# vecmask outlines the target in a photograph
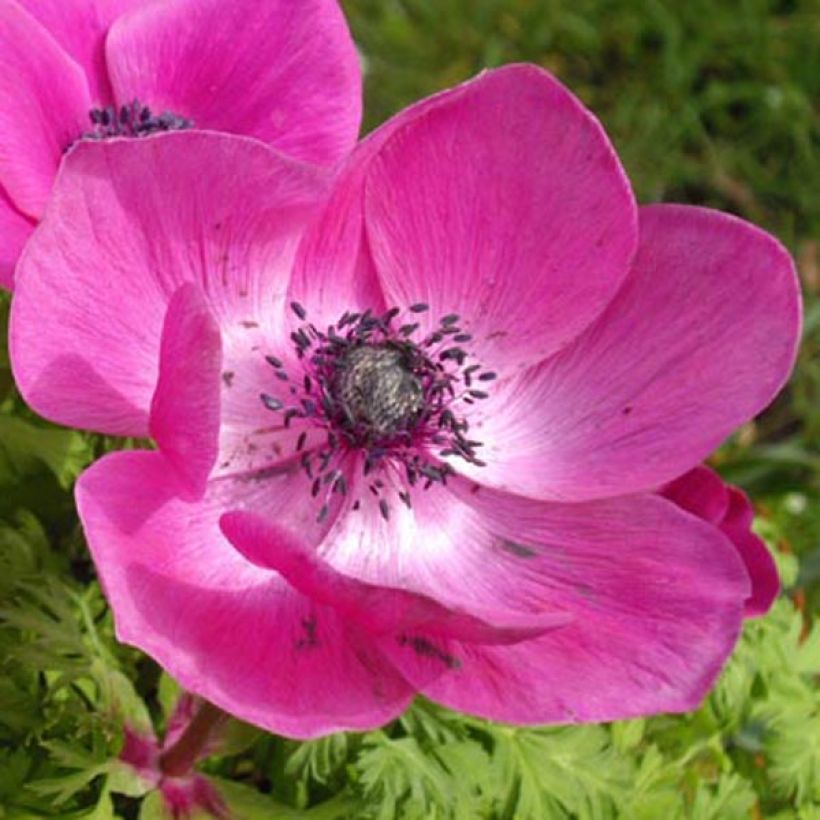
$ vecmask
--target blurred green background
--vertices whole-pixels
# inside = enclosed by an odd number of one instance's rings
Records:
[[[516,729],[466,718],[419,701],[402,719],[381,730],[297,744],[235,723],[228,745],[202,765],[238,818],[366,818],[631,819],[820,818],[820,630],[811,628],[820,603],[820,3],[813,0],[653,0],[345,0],[343,4],[366,65],[366,126],[368,130],[414,100],[507,61],[531,61],[550,69],[601,118],[627,169],[640,201],[677,201],[718,207],[755,222],[781,238],[797,258],[806,305],[803,350],[790,386],[767,412],[743,428],[713,459],[720,472],[752,493],[759,512],[757,526],[778,559],[785,590],[770,616],[750,624],[712,696],[693,714],[588,727]],[[115,765],[124,722],[152,722],[161,732],[176,695],[175,685],[148,658],[117,644],[74,514],[71,487],[78,472],[111,443],[47,425],[26,410],[13,388],[5,349],[0,345],[0,818],[160,818],[159,802]],[[0,296],[0,330],[4,339],[8,298]]]

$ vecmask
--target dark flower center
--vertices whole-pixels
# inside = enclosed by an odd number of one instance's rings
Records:
[[[141,137],[156,133],[189,129],[194,126],[193,121],[168,111],[157,115],[153,114],[149,107],[141,104],[137,99],[129,104],[123,105],[118,109],[113,106],[91,109],[89,115],[92,125],[92,130],[83,134],[82,139],[105,139],[115,137]]]
[[[421,483],[425,489],[436,483],[444,483],[454,469],[443,459],[456,456],[481,467],[483,463],[476,454],[482,443],[468,437],[469,425],[459,412],[459,403],[471,405],[489,395],[478,387],[495,379],[495,374],[467,361],[471,354],[462,346],[473,338],[459,327],[459,317],[453,313],[442,317],[438,327],[421,339],[414,339],[419,327],[413,316],[429,310],[426,304],[414,304],[408,309],[410,321],[399,322],[400,308],[392,308],[382,315],[347,312],[324,332],[308,321],[303,306],[292,302],[293,312],[305,323],[290,335],[304,372],[295,380],[274,355],[266,358],[275,371],[280,391],[260,394],[265,407],[283,415],[286,428],[296,419],[303,419],[326,432],[324,445],[306,450],[307,433],[302,431],[296,443],[302,466],[313,482],[312,495],[347,494],[347,484],[340,466],[350,452],[362,453],[363,474],[373,477],[368,489],[378,498],[382,516],[389,516],[389,505],[380,495],[387,484],[377,474],[390,466],[397,466],[406,489],[397,491],[402,501],[410,506],[409,488]],[[328,503],[322,504],[319,519],[328,514]]]

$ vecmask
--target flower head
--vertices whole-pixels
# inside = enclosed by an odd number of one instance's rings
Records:
[[[637,205],[617,159],[598,122],[547,73],[527,65],[493,71],[406,110],[362,143],[327,193],[322,177],[248,140],[186,131],[155,140],[81,145],[67,158],[49,212],[22,261],[11,319],[11,355],[20,388],[34,409],[57,421],[113,434],[153,437],[159,450],[107,455],[80,478],[77,496],[83,524],[122,639],[145,649],[191,690],[247,720],[295,737],[377,725],[401,712],[417,691],[459,710],[519,723],[603,720],[694,707],[712,683],[737,638],[751,586],[747,564],[720,526],[659,494],[658,489],[694,467],[733,429],[767,405],[789,375],[799,329],[799,302],[792,260],[774,239],[745,222],[701,208]]]
[[[280,0],[224,2],[220,0],[176,0],[172,4],[146,0],[4,0],[0,6],[0,52],[2,56],[0,140],[0,285],[11,288],[14,266],[24,244],[42,214],[63,154],[79,140],[142,136],[185,128],[213,129],[255,137],[296,158],[325,165],[335,164],[352,148],[358,132],[361,104],[358,58],[336,0]]]

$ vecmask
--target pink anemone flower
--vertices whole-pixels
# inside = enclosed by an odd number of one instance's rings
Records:
[[[336,0],[172,0],[0,0],[0,216],[0,287],[12,288],[14,267],[23,246],[42,214],[63,154],[81,138],[130,137],[189,127],[226,131],[255,137],[300,160],[332,166],[355,145],[360,121],[361,85],[357,55]]]
[[[317,172],[287,161],[259,143],[223,135],[180,133],[153,140],[80,145],[67,159],[43,223],[23,255],[11,318],[11,354],[20,389],[33,408],[55,421],[116,435],[152,437],[158,450],[110,453],[83,474],[76,489],[80,516],[122,640],[148,652],[187,688],[250,722],[295,738],[373,727],[399,714],[417,692],[458,710],[513,723],[599,721],[696,707],[739,637],[744,610],[771,569],[744,560],[718,512],[703,515],[662,486],[698,465],[732,430],[767,406],[791,372],[799,329],[799,296],[791,258],[771,236],[736,218],[700,208],[660,205],[638,208],[616,155],[596,119],[550,75],[530,65],[493,70],[404,111],[360,144],[328,192]]]

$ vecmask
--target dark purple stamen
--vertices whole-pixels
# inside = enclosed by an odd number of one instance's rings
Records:
[[[141,137],[156,133],[194,128],[194,121],[168,111],[155,115],[136,99],[132,102],[122,106],[118,109],[113,106],[90,109],[89,116],[92,126],[92,130],[83,134],[81,139],[98,140],[116,137]]]
[[[419,322],[392,325],[402,311],[394,306],[379,316],[368,309],[362,313],[346,311],[336,324],[323,331],[307,321],[307,310],[297,302],[290,302],[290,309],[303,324],[289,335],[305,372],[295,380],[284,370],[281,358],[265,356],[280,381],[289,380],[290,403],[265,393],[260,396],[267,409],[283,412],[285,428],[295,419],[304,419],[325,431],[325,443],[306,452],[307,432],[300,432],[295,445],[301,465],[311,482],[311,496],[323,498],[318,518],[322,522],[329,514],[331,495],[347,496],[347,482],[340,467],[351,452],[363,453],[362,475],[374,477],[367,487],[377,500],[381,516],[389,521],[390,506],[382,494],[386,487],[381,471],[389,465],[400,465],[407,485],[397,494],[406,507],[411,508],[410,486],[427,489],[436,484],[445,484],[453,469],[447,462],[431,461],[426,454],[432,451],[440,458],[457,457],[479,467],[484,464],[475,453],[482,443],[467,437],[468,423],[453,411],[459,401],[469,405],[488,397],[488,393],[471,387],[473,377],[484,383],[496,378],[494,372],[481,370],[479,363],[463,367],[470,354],[460,346],[438,347],[446,339],[463,344],[473,339],[458,326],[461,317],[454,313],[443,316],[437,328],[418,341],[412,338],[419,329]],[[422,302],[409,307],[410,314],[421,314],[430,308]],[[359,509],[360,499],[353,499],[352,509]]]

